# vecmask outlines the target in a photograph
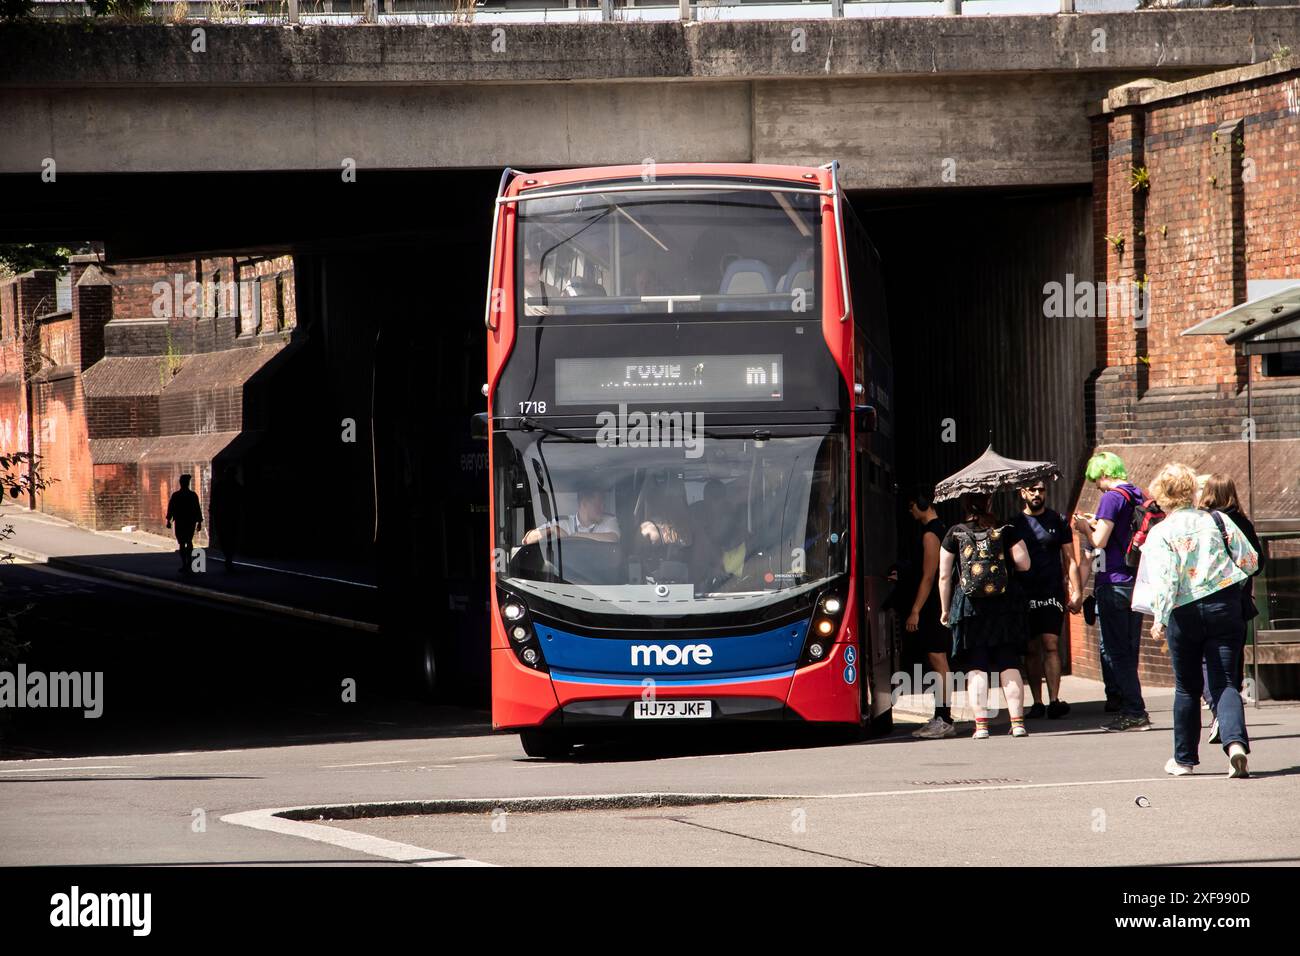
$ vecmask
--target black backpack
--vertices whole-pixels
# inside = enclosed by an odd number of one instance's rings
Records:
[[[1259,615],[1258,608],[1254,599],[1252,583],[1249,577],[1238,587],[1240,594],[1240,601],[1243,619],[1248,622]],[[1221,537],[1229,562],[1233,561],[1231,548],[1223,517],[1217,510],[1208,510]]]
[[[988,530],[957,532],[960,563],[960,585],[963,593],[970,597],[991,597],[1006,593],[1009,578],[1002,527]]]
[[[1137,568],[1140,562],[1142,546],[1146,541],[1151,529],[1167,516],[1153,498],[1144,500],[1142,504],[1137,504],[1132,495],[1117,486],[1114,490],[1120,493],[1128,501],[1133,504],[1130,526],[1130,536],[1124,557],[1126,565],[1131,568]]]

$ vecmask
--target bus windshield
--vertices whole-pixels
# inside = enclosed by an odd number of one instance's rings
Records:
[[[519,324],[537,324],[541,316],[595,315],[610,318],[627,315],[736,312],[812,312],[819,286],[821,198],[817,192],[747,191],[703,186],[699,189],[652,192],[602,192],[595,186],[586,195],[531,199],[519,205],[517,301],[521,303]]]
[[[846,443],[841,435],[706,437],[696,448],[601,446],[595,441],[577,441],[551,435],[509,430],[496,432],[494,450],[498,578],[520,590],[560,604],[602,613],[683,614],[760,607],[818,587],[847,570],[849,533]]]

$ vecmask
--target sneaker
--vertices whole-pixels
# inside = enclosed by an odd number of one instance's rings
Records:
[[[1193,766],[1179,764],[1175,758],[1170,758],[1165,766],[1165,773],[1175,776],[1188,775],[1193,774],[1194,770]]]
[[[1047,715],[1049,719],[1058,719],[1066,715],[1070,712],[1070,705],[1062,700],[1056,700],[1050,702],[1047,708]]]
[[[1108,732],[1148,731],[1153,728],[1148,717],[1122,716],[1109,723],[1102,725],[1102,730]]]
[[[1211,725],[1208,740],[1209,743],[1216,743],[1220,742],[1220,731],[1219,722],[1216,716]]]
[[[973,734],[972,739],[988,739],[990,735],[987,726],[977,726],[977,727]]]
[[[1028,730],[1022,725],[1017,724],[1012,726],[1010,735],[1014,737],[1024,737],[1028,736]]]
[[[926,739],[941,739],[956,736],[956,731],[954,725],[938,717],[933,717],[927,724],[912,733],[913,738]]]
[[[1229,770],[1228,775],[1229,779],[1249,777],[1247,753],[1243,745],[1239,743],[1234,743],[1229,746]]]
[[[1104,710],[1107,713],[1115,713],[1119,712],[1122,706],[1122,701],[1118,698],[1108,698],[1105,703]]]
[[[1036,702],[1031,707],[1025,714],[1025,719],[1041,719],[1046,715],[1047,711],[1043,704]]]

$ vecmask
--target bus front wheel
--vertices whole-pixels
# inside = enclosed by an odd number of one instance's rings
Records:
[[[530,757],[550,760],[563,758],[568,755],[571,747],[567,739],[553,730],[529,729],[519,731],[520,742],[526,755]]]

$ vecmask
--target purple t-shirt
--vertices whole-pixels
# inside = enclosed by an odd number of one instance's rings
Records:
[[[1125,563],[1125,553],[1132,535],[1131,526],[1134,507],[1145,500],[1142,490],[1127,482],[1121,482],[1119,486],[1129,493],[1130,499],[1114,489],[1105,492],[1102,496],[1096,512],[1097,518],[1112,521],[1114,526],[1104,550],[1105,558],[1105,570],[1096,573],[1096,581],[1114,584],[1131,584],[1135,578],[1135,570]]]

